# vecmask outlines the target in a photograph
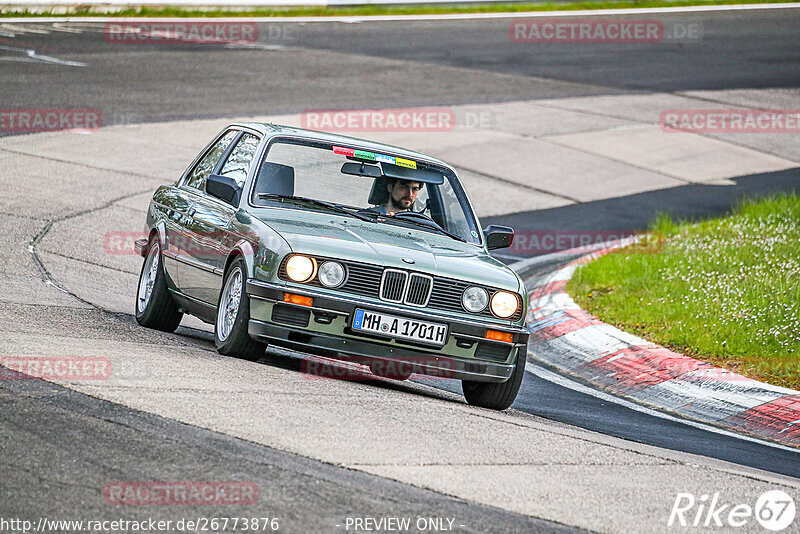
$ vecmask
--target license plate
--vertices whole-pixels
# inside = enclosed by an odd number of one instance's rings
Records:
[[[447,339],[447,326],[439,323],[434,323],[401,317],[383,313],[378,313],[356,308],[352,326],[353,330],[364,332],[438,346],[443,346]]]

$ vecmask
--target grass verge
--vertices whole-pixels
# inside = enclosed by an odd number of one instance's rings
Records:
[[[671,349],[771,384],[800,389],[800,196],[787,195],[742,203],[731,216],[694,223],[675,223],[668,217],[659,217],[652,230],[663,235],[663,249],[651,254],[623,251],[605,256],[578,269],[566,289],[581,306],[604,321]]]
[[[130,8],[118,10],[104,10],[81,4],[77,0],[74,7],[68,8],[65,14],[63,6],[58,10],[45,10],[33,12],[26,9],[17,11],[1,12],[0,18],[69,16],[74,17],[123,17],[186,18],[207,17],[211,18],[234,17],[259,18],[264,17],[354,16],[401,15],[480,13],[506,13],[525,12],[666,7],[729,5],[786,3],[786,0],[708,0],[622,0],[618,1],[540,2],[467,4],[366,5],[361,6],[261,8],[236,10],[232,9],[199,9],[176,7],[152,7]]]

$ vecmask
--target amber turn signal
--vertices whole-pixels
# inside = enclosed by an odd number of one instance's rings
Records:
[[[284,296],[283,301],[289,303],[312,307],[312,298],[310,297],[303,296],[289,293],[285,293]]]
[[[509,343],[512,343],[513,339],[513,333],[502,332],[493,330],[487,330],[485,338],[490,340],[501,341]]]

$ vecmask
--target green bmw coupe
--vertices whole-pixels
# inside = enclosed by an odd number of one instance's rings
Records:
[[[482,230],[453,167],[422,154],[359,139],[274,125],[249,123],[229,125],[203,150],[175,184],[158,188],[150,202],[146,225],[148,238],[137,241],[137,249],[144,258],[134,312],[141,326],[174,332],[186,312],[214,325],[215,344],[220,353],[257,360],[269,344],[368,365],[374,375],[404,380],[414,373],[462,380],[464,396],[470,404],[501,410],[513,404],[524,374],[528,333],[524,324],[528,299],[522,281],[512,270],[489,255],[488,251],[510,246],[514,230],[494,225]]]

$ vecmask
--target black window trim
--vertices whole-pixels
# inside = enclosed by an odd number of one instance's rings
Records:
[[[211,142],[207,146],[193,162],[185,172],[179,183],[179,189],[190,193],[204,199],[210,199],[225,206],[239,209],[241,205],[241,199],[238,205],[233,205],[213,196],[208,194],[205,189],[198,189],[187,184],[188,179],[192,172],[213,147],[227,134],[232,131],[237,132],[230,144],[226,149],[213,169],[211,174],[215,174],[221,169],[235,146],[245,133],[253,135],[258,139],[259,147],[263,143],[264,135],[260,132],[251,128],[234,125],[227,127]],[[243,195],[248,186],[249,175],[252,173],[253,166],[253,162],[260,161],[260,154],[258,149],[253,158],[250,169],[248,171],[248,177],[243,185]]]
[[[259,152],[258,148],[259,148],[263,139],[261,135],[251,131],[242,129],[232,142],[221,158],[214,170],[212,174],[219,174],[222,170],[238,144],[245,135],[250,135],[255,138],[257,142],[255,152],[245,175],[245,180],[242,184],[243,189],[246,186],[249,175],[254,163],[258,159]]]
[[[180,181],[179,188],[197,191],[205,194],[205,189],[199,189],[188,185],[189,178],[193,172],[200,163],[224,136],[233,131],[238,133],[231,142],[211,172],[212,175],[217,169],[220,161],[225,158],[231,148],[241,135],[243,129],[233,126],[226,128],[210,143],[206,147],[196,159],[192,163],[184,174]]]

